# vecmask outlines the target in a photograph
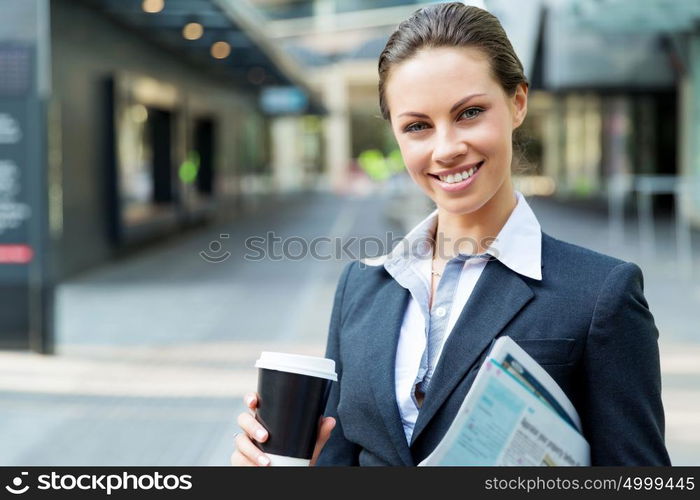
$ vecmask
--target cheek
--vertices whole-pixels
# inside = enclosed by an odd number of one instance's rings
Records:
[[[475,149],[481,154],[489,158],[498,158],[507,153],[510,137],[509,132],[504,129],[499,122],[483,122],[479,127],[475,127],[465,132],[465,140]]]
[[[399,141],[398,143],[404,162],[409,173],[413,177],[419,174],[431,165],[429,162],[430,158],[429,141]]]

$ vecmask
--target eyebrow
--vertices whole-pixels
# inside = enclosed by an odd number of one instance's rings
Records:
[[[461,99],[457,102],[451,107],[449,112],[452,113],[458,108],[462,106],[472,99],[476,97],[487,95],[483,93],[478,93],[476,94],[472,94],[465,97]],[[397,118],[406,115],[424,118],[428,118],[428,116],[422,113],[414,112],[405,112],[398,115]]]

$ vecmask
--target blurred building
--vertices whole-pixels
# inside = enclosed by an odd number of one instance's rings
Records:
[[[254,13],[238,2],[226,0],[3,0],[0,21],[0,346],[27,346],[27,331],[39,332],[52,321],[40,312],[50,311],[51,284],[108,261],[136,246],[239,209],[244,197],[312,184],[322,169],[319,117],[325,112],[301,69],[266,36]]]
[[[286,179],[278,167],[282,157],[288,164],[299,165],[304,153],[287,147],[276,120],[290,121],[303,132],[307,121],[298,116],[321,109],[308,95],[302,72],[263,35],[260,27],[232,2],[212,0],[51,0],[50,9],[52,88],[48,114],[51,230],[56,240],[57,271],[59,278],[111,258],[117,249],[163,234],[214,215],[234,210],[240,195],[270,188]],[[292,118],[277,117],[288,112]]]
[[[525,133],[526,151],[538,173],[552,179],[557,197],[608,200],[613,196],[624,196],[627,202],[634,201],[640,192],[653,198],[663,208],[673,207],[700,227],[700,162],[698,152],[700,132],[696,110],[700,101],[700,57],[698,53],[700,4],[693,1],[642,0],[634,2],[618,0],[534,0],[529,3],[539,9],[537,34],[528,48],[535,55],[525,54],[533,62],[528,72],[533,90]],[[512,4],[503,0],[489,0],[486,5],[501,18],[509,34],[515,23],[509,20]]]

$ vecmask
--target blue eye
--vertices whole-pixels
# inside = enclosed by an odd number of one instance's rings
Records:
[[[423,130],[426,125],[425,123],[421,122],[417,122],[411,124],[404,128],[404,132],[417,132]]]
[[[460,117],[464,116],[468,119],[473,119],[479,116],[484,110],[484,109],[477,107],[472,107],[463,111],[460,115]]]

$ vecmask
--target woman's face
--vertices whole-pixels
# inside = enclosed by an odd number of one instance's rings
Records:
[[[508,96],[491,74],[490,63],[480,50],[471,48],[427,48],[391,69],[385,89],[392,127],[410,176],[440,209],[455,214],[466,214],[476,212],[491,200],[506,200],[506,196],[494,197],[499,193],[512,192],[510,169],[512,154],[512,131],[522,123],[526,113],[527,91],[526,85],[520,85],[514,97]]]

